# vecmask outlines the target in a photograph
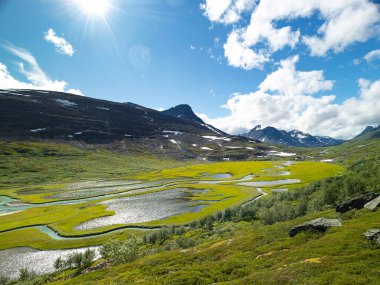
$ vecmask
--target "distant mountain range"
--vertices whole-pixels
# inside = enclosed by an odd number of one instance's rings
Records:
[[[340,144],[344,142],[344,140],[336,139],[330,137],[320,136],[315,136],[295,130],[287,132],[283,130],[279,130],[273,127],[269,127],[263,128],[259,125],[255,127],[255,128],[248,132],[240,134],[241,136],[260,141],[288,146],[305,147],[320,147],[331,146]]]

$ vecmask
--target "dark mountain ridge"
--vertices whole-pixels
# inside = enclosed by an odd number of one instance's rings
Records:
[[[182,104],[163,111],[160,113],[172,116],[186,120],[196,122],[203,124],[205,124],[203,120],[201,119],[195,114],[190,106],[186,104]]]
[[[267,146],[263,146],[246,138],[229,135],[205,123],[197,117],[188,105],[182,105],[172,108],[170,112],[161,112],[132,103],[120,103],[80,96],[59,92],[36,90],[0,90],[0,139],[7,140],[46,140],[70,143],[76,145],[87,145],[91,147],[106,147],[121,153],[128,153],[128,151],[138,151],[160,155],[166,155],[177,158],[194,158],[202,160],[240,160],[266,154],[269,150]]]
[[[51,92],[35,90],[0,90],[0,138],[16,138],[23,139],[32,137],[50,139],[78,139],[92,143],[102,143],[131,137],[135,138],[160,136],[167,130],[191,133],[201,135],[215,135],[215,132],[208,127],[190,120],[185,120],[131,103],[118,103],[58,92]]]

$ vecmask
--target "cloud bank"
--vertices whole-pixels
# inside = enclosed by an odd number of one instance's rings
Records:
[[[200,6],[206,16],[212,23],[233,24],[232,29],[224,46],[224,52],[229,65],[249,70],[254,68],[262,69],[265,64],[271,60],[272,54],[287,47],[292,49],[301,44],[307,47],[311,56],[325,56],[328,52],[340,53],[353,44],[366,41],[379,35],[380,27],[380,13],[377,5],[368,0],[309,0],[305,1],[295,0],[261,0],[256,4],[256,0],[206,0]],[[310,34],[295,28],[288,24],[299,19],[310,18],[317,15],[322,22],[314,33]],[[250,11],[251,17],[249,23],[245,24],[242,20],[242,15]]]
[[[349,98],[339,104],[335,102],[336,97],[330,94],[324,95],[320,94],[331,91],[334,85],[334,81],[325,79],[324,72],[319,70],[307,71],[299,71],[295,68],[300,57],[297,56],[281,61],[277,70],[270,74],[266,78],[259,86],[258,91],[247,94],[234,94],[223,107],[230,111],[230,115],[213,119],[201,114],[200,117],[206,122],[229,133],[236,134],[251,129],[257,125],[272,126],[282,129],[291,130],[295,129],[314,134],[346,139],[351,138],[361,131],[368,125],[378,125],[380,121],[380,80],[372,82],[361,78],[358,82],[359,94]]]
[[[15,46],[9,43],[2,46],[12,54],[21,60],[17,64],[19,73],[24,76],[27,80],[27,82],[23,82],[16,79],[11,75],[6,65],[0,62],[0,89],[32,89],[56,91],[62,92],[66,92],[79,95],[83,95],[81,91],[77,89],[72,89],[68,88],[68,83],[64,81],[54,80],[50,79],[48,75],[42,70],[34,56],[27,50]]]

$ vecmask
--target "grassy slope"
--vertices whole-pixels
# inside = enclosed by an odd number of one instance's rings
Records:
[[[203,284],[356,284],[380,284],[380,270],[379,247],[368,242],[362,235],[368,229],[380,226],[380,211],[372,213],[364,211],[347,213],[341,217],[344,219],[342,228],[329,229],[325,234],[307,233],[300,234],[293,238],[288,237],[287,232],[292,226],[321,216],[328,217],[337,217],[336,213],[332,210],[321,213],[310,214],[298,219],[256,229],[251,224],[241,223],[238,230],[228,237],[222,238],[217,237],[198,246],[187,250],[176,250],[160,253],[140,259],[134,262],[85,274],[67,281],[61,280],[53,284]]]
[[[134,153],[132,152],[127,155],[121,155],[105,149],[97,148],[80,148],[64,144],[48,142],[10,142],[0,141],[0,195],[6,193],[5,191],[10,188],[33,186],[50,183],[63,183],[74,182],[79,180],[104,179],[109,179],[135,175],[168,167],[184,165],[185,163],[168,159],[155,157],[146,153]]]

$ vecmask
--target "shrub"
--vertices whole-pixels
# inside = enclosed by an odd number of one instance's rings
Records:
[[[30,271],[26,268],[22,268],[20,271],[20,278],[19,276],[20,281],[24,281],[29,280],[35,277],[37,275],[32,271]]]
[[[185,236],[182,236],[176,239],[176,243],[180,248],[184,249],[195,246],[197,244],[195,239],[190,238]]]
[[[4,276],[0,276],[0,285],[3,285],[8,283],[9,281],[9,279],[8,278]]]
[[[100,251],[101,254],[104,259],[114,264],[127,263],[137,259],[139,252],[139,246],[136,237],[132,236],[126,240],[113,240],[108,242],[103,245]]]
[[[65,267],[65,261],[60,257],[56,259],[54,263],[54,268],[57,270],[63,270]]]

